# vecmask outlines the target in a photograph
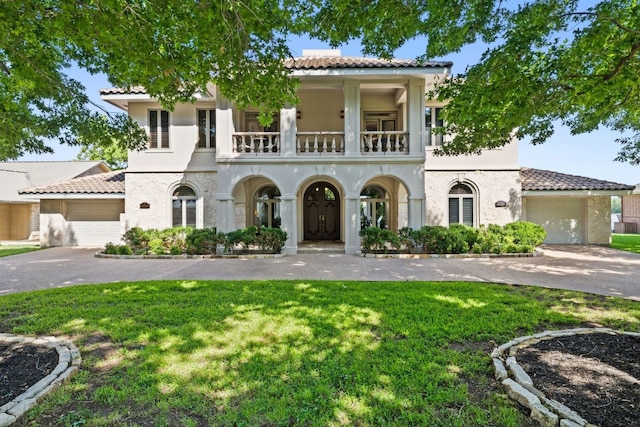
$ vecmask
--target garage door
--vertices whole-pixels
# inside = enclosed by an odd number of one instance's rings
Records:
[[[545,228],[547,235],[545,243],[554,244],[585,244],[586,241],[584,229],[585,225],[584,210],[584,200],[579,198],[526,198],[526,217],[528,221],[541,225]]]
[[[87,201],[68,201],[66,204],[66,216],[68,229],[66,231],[65,246],[91,246],[102,247],[108,242],[119,243],[121,238],[120,221],[120,213],[123,212],[123,200],[89,200]]]

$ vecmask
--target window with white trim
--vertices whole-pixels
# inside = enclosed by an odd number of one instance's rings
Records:
[[[197,200],[195,192],[191,187],[184,185],[177,187],[172,196],[172,226],[175,227],[185,226],[192,227],[196,227],[196,202]]]
[[[475,214],[474,216],[475,195],[470,186],[460,183],[453,186],[449,192],[449,196],[448,200],[449,204],[449,224],[463,224],[469,226],[474,226]]]
[[[276,228],[280,228],[281,224],[281,215],[280,210],[281,194],[277,187],[273,186],[267,186],[259,190],[255,200],[256,206],[255,211],[256,221],[256,225]]]
[[[165,149],[169,149],[169,112],[165,110],[149,110],[148,114],[149,132],[149,148],[154,149],[160,148]]]
[[[442,107],[425,107],[425,123],[427,139],[426,146],[441,146],[443,142],[443,135],[439,134],[434,134],[433,129],[441,127],[445,124],[442,118]]]
[[[388,228],[389,224],[389,200],[386,191],[381,187],[373,185],[363,189],[360,195],[360,207],[361,229],[369,227]]]
[[[198,109],[197,112],[198,141],[197,148],[216,148],[216,109]]]

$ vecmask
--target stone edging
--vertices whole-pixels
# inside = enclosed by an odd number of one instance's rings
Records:
[[[43,346],[56,349],[59,356],[59,363],[50,374],[45,377],[8,403],[0,407],[0,427],[8,426],[13,423],[21,416],[30,409],[36,405],[37,401],[48,394],[69,378],[74,372],[78,370],[81,363],[81,359],[80,352],[74,344],[68,341],[49,336],[35,337],[28,337],[2,333],[0,336],[0,342],[13,344],[20,343]]]
[[[127,255],[105,254],[102,252],[95,252],[95,258],[124,259],[272,259],[284,257],[284,254],[248,254],[226,255],[189,255],[185,254],[177,255]]]
[[[505,388],[508,395],[519,403],[531,410],[530,417],[538,421],[542,427],[594,427],[573,410],[554,400],[546,398],[544,394],[533,386],[533,382],[531,378],[517,362],[516,355],[518,350],[543,341],[565,336],[600,333],[628,335],[640,337],[640,333],[616,331],[608,328],[577,328],[573,329],[554,331],[547,331],[528,336],[519,337],[496,348],[491,353],[496,379],[500,380]],[[513,379],[509,375],[506,366],[509,370]]]
[[[513,253],[491,254],[488,253],[484,254],[408,254],[404,253],[394,254],[384,254],[364,253],[358,250],[357,255],[363,257],[378,258],[383,259],[387,258],[408,259],[448,258],[522,258],[543,256],[544,254],[543,250],[536,248],[533,253]]]

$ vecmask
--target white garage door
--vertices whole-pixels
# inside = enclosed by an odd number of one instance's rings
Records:
[[[584,200],[579,198],[526,198],[526,220],[543,226],[548,234],[545,243],[554,244],[585,244],[586,241],[584,229],[585,225],[584,214]]]
[[[123,200],[85,200],[81,201],[68,201],[66,204],[66,215],[68,230],[66,230],[65,246],[90,246],[103,247],[107,242],[120,243],[121,234],[120,229],[120,214],[123,210]]]

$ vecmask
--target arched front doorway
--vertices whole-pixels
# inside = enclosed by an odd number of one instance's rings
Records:
[[[340,240],[340,198],[337,189],[332,185],[326,182],[318,182],[313,184],[305,191],[304,198],[304,240]]]

